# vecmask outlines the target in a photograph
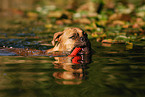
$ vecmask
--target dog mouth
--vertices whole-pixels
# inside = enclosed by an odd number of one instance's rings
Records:
[[[74,47],[71,52],[76,48],[81,48],[81,49],[78,54],[89,54],[91,52],[90,49],[91,51],[90,46],[89,40],[88,42],[86,38],[85,40],[75,42]],[[84,38],[83,37],[83,39],[84,39]]]
[[[79,41],[77,42],[76,42],[73,49],[77,47],[81,48],[81,51],[78,53],[85,54],[89,54],[91,51],[90,47],[92,46],[90,45],[89,41],[85,41],[81,42],[83,41]]]
[[[84,54],[88,54],[89,53],[88,48],[87,46],[75,46],[72,50],[71,52],[73,52],[75,48],[81,48],[81,50],[77,53],[81,55]]]

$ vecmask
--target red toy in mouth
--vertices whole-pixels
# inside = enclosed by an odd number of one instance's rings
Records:
[[[78,54],[82,49],[83,48],[77,47],[72,51],[72,53],[70,55],[74,56]]]

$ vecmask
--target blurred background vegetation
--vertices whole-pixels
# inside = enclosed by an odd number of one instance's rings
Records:
[[[50,29],[57,28],[61,25],[61,28],[65,28],[67,26],[78,26],[82,28],[89,34],[89,38],[95,38],[97,42],[116,43],[126,43],[132,45],[133,42],[145,40],[144,33],[145,35],[145,0],[12,0],[0,0],[0,16],[1,22],[0,26],[3,27],[6,20],[15,17],[15,21],[13,21],[14,23],[18,22],[18,18],[22,17],[21,18],[21,20],[29,19],[29,21],[37,21],[37,24],[43,24],[45,28]],[[60,29],[56,30],[59,31]]]
[[[9,10],[13,8],[16,9],[26,10],[34,8],[38,5],[44,6],[45,5],[55,5],[59,8],[66,8],[70,5],[74,5],[72,6],[76,9],[81,5],[88,2],[100,3],[103,2],[107,4],[108,6],[111,3],[121,3],[125,5],[127,5],[129,3],[135,4],[135,6],[141,6],[145,4],[145,1],[143,0],[12,0],[14,1],[10,0],[0,0],[1,3],[0,6],[1,11]]]

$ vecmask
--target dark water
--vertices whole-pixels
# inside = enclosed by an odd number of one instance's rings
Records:
[[[94,49],[92,56],[81,56],[71,57],[63,56],[59,57],[55,56],[46,56],[42,55],[34,56],[20,56],[13,52],[6,51],[1,49],[0,52],[0,97],[145,97],[145,47],[142,45],[135,45],[131,50],[127,50],[124,44],[111,44],[113,45],[97,43],[95,40],[91,40],[93,51]],[[0,47],[15,48],[31,48],[39,50],[45,50],[51,48],[50,44],[49,44],[52,38],[52,34],[47,32],[44,28],[39,26],[39,27],[29,29],[25,28],[21,28],[16,30],[10,29],[1,29],[0,35]],[[51,32],[55,32],[54,30]]]

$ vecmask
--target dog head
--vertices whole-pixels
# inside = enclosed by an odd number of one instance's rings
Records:
[[[52,43],[57,49],[57,50],[64,51],[71,51],[76,47],[80,47],[85,49],[83,50],[87,50],[88,53],[90,49],[90,43],[87,37],[87,35],[82,29],[78,28],[69,28],[65,29],[63,32],[59,32],[55,33],[53,38]]]

